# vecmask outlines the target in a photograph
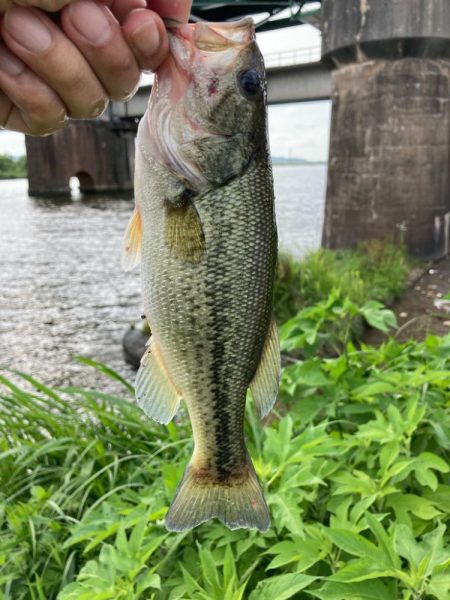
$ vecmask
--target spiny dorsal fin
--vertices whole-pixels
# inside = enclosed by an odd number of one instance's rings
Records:
[[[132,269],[140,263],[141,257],[142,229],[141,215],[138,206],[136,206],[130,219],[125,233],[122,250],[122,256],[121,263],[124,270],[128,271]]]
[[[172,419],[176,413],[182,396],[175,386],[165,365],[156,344],[152,338],[151,338],[149,347],[142,358],[140,367],[136,377],[135,389],[137,402],[147,415],[156,421],[163,424],[168,424]]]
[[[278,391],[281,372],[281,361],[277,327],[274,318],[272,317],[259,365],[251,383],[250,388],[258,415],[262,418],[268,414],[274,405]]]
[[[198,213],[191,199],[193,193],[186,191],[177,202],[166,202],[165,231],[165,240],[173,256],[181,260],[196,263],[200,261],[204,253],[205,247],[205,241],[203,229]]]

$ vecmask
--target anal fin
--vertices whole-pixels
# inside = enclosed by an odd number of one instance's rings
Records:
[[[250,388],[258,415],[262,418],[268,414],[274,405],[278,393],[281,371],[281,361],[280,350],[277,327],[274,318],[272,317],[259,365],[255,374],[250,384]]]
[[[135,387],[137,403],[149,417],[162,424],[168,424],[172,419],[176,413],[181,399],[181,395],[171,380],[170,375],[165,365],[154,341],[151,339],[149,347],[141,360],[141,364],[136,377]]]

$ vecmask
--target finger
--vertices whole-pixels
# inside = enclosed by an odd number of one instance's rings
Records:
[[[148,0],[147,4],[148,8],[154,11],[164,19],[166,19],[180,23],[187,23],[188,21],[192,4],[192,1],[188,0],[173,0],[169,2],[166,0]]]
[[[3,16],[1,33],[4,41],[11,51],[19,58],[45,83],[59,96],[67,108],[68,115],[75,118],[85,118],[97,116],[103,111],[107,103],[107,97],[105,91],[87,62],[79,51],[59,28],[40,9],[11,6]]]
[[[122,27],[123,33],[135,56],[141,70],[150,70],[155,71],[167,56],[169,49],[169,45],[167,33],[163,22],[159,16],[151,11],[144,9],[136,9],[131,12],[126,19]]]
[[[34,7],[39,8],[47,12],[56,12],[61,10],[64,6],[68,4],[71,0],[14,0],[14,4],[25,7]],[[8,6],[12,4],[11,0],[4,1]]]
[[[36,135],[41,135],[53,132],[63,126],[67,118],[65,108],[59,97],[4,46],[0,43],[0,87],[2,91],[0,98],[0,126],[13,130]]]
[[[142,8],[146,8],[147,4],[146,0],[113,0],[109,6],[111,11],[120,24],[124,24],[123,23],[130,12],[136,9]]]
[[[0,127],[12,131],[28,134],[32,134],[24,120],[20,111],[17,106],[15,106],[7,95],[0,91]]]
[[[61,22],[64,31],[85,57],[110,97],[116,100],[122,100],[127,98],[134,92],[138,85],[140,77],[140,70],[134,56],[123,35],[119,24],[108,8],[92,0],[76,0],[63,10]]]
[[[8,120],[10,114],[14,105],[8,96],[4,92],[0,90],[0,127],[5,127],[5,125]]]

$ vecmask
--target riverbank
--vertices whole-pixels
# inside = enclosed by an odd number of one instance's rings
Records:
[[[401,249],[382,242],[368,242],[357,250],[336,252],[321,250],[312,253],[300,262],[288,256],[281,256],[278,269],[278,280],[275,289],[275,311],[279,323],[293,317],[296,312],[329,297],[333,290],[339,290],[339,294],[357,305],[372,301],[379,301],[392,311],[397,323],[395,331],[383,332],[367,323],[365,329],[356,331],[364,343],[379,345],[392,334],[398,341],[405,342],[411,339],[422,341],[429,335],[446,336],[450,331],[450,255],[435,262],[421,263],[408,259]]]
[[[391,308],[397,318],[399,328],[394,336],[398,341],[405,342],[411,339],[422,341],[430,334],[441,336],[450,333],[450,255],[440,260],[417,266],[410,271],[409,283],[405,292],[398,300],[391,304]],[[381,344],[387,337],[379,331],[368,329],[364,336],[364,342],[371,344]]]

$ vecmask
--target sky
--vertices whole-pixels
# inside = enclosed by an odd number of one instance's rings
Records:
[[[321,101],[269,106],[269,137],[272,156],[297,157],[313,161],[326,161],[328,156],[329,135],[331,112],[331,101]],[[321,44],[321,38],[319,30],[309,25],[303,25],[274,31],[258,34],[258,43],[262,52],[266,59],[275,53],[300,48],[315,48],[319,51]]]
[[[330,101],[322,101],[269,106],[269,134],[272,156],[296,157],[314,161],[326,161],[328,154],[329,130],[330,123],[331,105]],[[258,34],[258,42],[262,52],[265,57],[287,50],[299,48],[320,48],[320,32],[315,28],[308,25],[303,25],[264,33]],[[16,156],[25,154],[24,135],[6,131],[0,131],[0,152]]]

